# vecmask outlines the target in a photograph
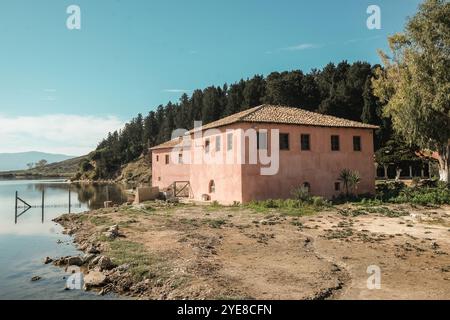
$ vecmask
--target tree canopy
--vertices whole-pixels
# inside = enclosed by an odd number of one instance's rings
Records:
[[[388,38],[392,56],[379,52],[384,64],[384,68],[377,68],[373,82],[374,93],[382,103],[386,103],[383,114],[392,120],[393,129],[410,144],[437,152],[441,180],[449,182],[450,176],[449,168],[450,164],[450,60],[450,3],[445,0],[427,0],[420,5],[418,13],[409,20],[403,33],[396,34]]]
[[[306,74],[300,70],[274,72],[266,76],[258,75],[248,79],[242,79],[230,85],[215,86],[194,90],[190,96],[183,94],[177,103],[170,102],[157,107],[144,116],[140,114],[125,125],[124,129],[109,134],[98,146],[92,157],[95,162],[96,178],[109,178],[123,165],[137,158],[151,147],[171,139],[172,131],[179,128],[192,129],[195,120],[202,120],[204,124],[264,103],[286,105],[378,125],[382,127],[376,134],[376,145],[382,145],[390,136],[390,123],[381,117],[382,105],[377,97],[373,95],[371,86],[367,83],[375,74],[377,67],[365,62],[349,63],[344,61],[336,65],[331,62],[321,70],[313,70]]]

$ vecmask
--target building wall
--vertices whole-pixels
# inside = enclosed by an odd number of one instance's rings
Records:
[[[188,152],[191,158],[192,165],[173,163],[172,158],[170,164],[165,165],[165,155],[170,153],[170,149],[152,150],[152,174],[153,185],[162,188],[166,188],[175,181],[190,181],[192,194],[194,200],[201,200],[203,194],[208,194],[210,198],[224,204],[231,204],[235,201],[243,203],[253,200],[260,200],[272,198],[290,198],[292,189],[303,185],[306,181],[311,187],[311,194],[331,198],[345,191],[341,182],[341,191],[335,191],[335,185],[343,168],[359,171],[361,178],[357,193],[375,193],[375,172],[372,130],[362,129],[318,127],[291,125],[261,124],[240,123],[217,129],[205,135],[198,137],[191,136],[193,142]],[[278,129],[280,133],[289,133],[289,150],[280,150],[279,167],[278,174],[266,176],[260,174],[261,164],[240,164],[238,160],[241,152],[240,142],[242,131],[250,128],[257,130],[263,129],[268,130],[268,144],[270,153],[270,135],[272,129]],[[311,151],[305,151],[300,150],[300,134],[310,134]],[[194,155],[205,155],[215,160],[222,159],[220,163],[196,163]],[[331,151],[331,135],[340,135],[340,151]],[[353,136],[361,136],[362,151],[353,151]],[[227,130],[233,130],[233,146],[232,151],[227,151]],[[221,147],[219,152],[215,152],[217,136],[221,137]],[[215,189],[213,193],[209,190],[211,181],[214,181]],[[210,142],[209,151],[207,154],[205,142],[208,138]],[[248,163],[248,138],[245,147],[246,159]],[[232,157],[233,161],[227,161],[227,154]],[[159,161],[155,160],[159,155]]]
[[[238,137],[237,132],[232,132],[233,143],[231,152],[227,150],[227,130],[237,129],[239,126],[233,125],[225,128],[211,130],[206,132],[200,137],[191,136],[193,140],[191,151],[191,156],[194,157],[194,154],[208,156],[212,163],[204,161],[204,164],[192,164],[191,169],[190,178],[193,195],[195,200],[201,200],[203,194],[208,194],[212,201],[217,201],[223,204],[233,204],[233,201],[242,202],[242,166],[236,162]],[[210,150],[207,154],[205,151],[205,142],[208,138],[210,142]],[[220,151],[216,151],[216,139],[220,135]],[[213,193],[209,189],[211,181],[214,181],[215,189]],[[233,160],[227,162],[227,153]]]
[[[242,202],[242,167],[235,162],[226,164],[225,159],[227,153],[226,128],[221,130],[214,130],[213,134],[206,137],[203,135],[199,137],[191,134],[192,142],[190,148],[172,152],[175,156],[171,156],[172,149],[158,149],[152,150],[152,186],[158,186],[161,190],[168,187],[175,181],[190,181],[191,195],[194,200],[201,201],[204,194],[208,195],[211,201],[217,201],[224,204],[231,204],[235,201]],[[198,161],[195,160],[195,155],[206,156],[218,161],[218,159],[224,159],[222,162],[204,163],[203,158]],[[238,139],[236,133],[233,133],[233,149],[230,153],[235,157],[235,152]],[[217,136],[221,136],[221,144],[220,151],[216,152],[216,140]],[[208,138],[211,144],[209,153],[205,153],[205,142]],[[178,154],[183,153],[183,162],[193,164],[178,164]],[[214,192],[210,192],[210,184],[213,180],[215,188]],[[164,163],[166,155],[169,155],[169,164]],[[230,126],[227,129],[238,128],[235,126]]]
[[[358,171],[362,179],[358,186],[357,193],[362,194],[375,192],[375,172],[373,142],[373,131],[365,129],[339,128],[283,125],[258,125],[253,128],[258,129],[278,129],[280,133],[289,133],[289,150],[280,150],[280,164],[278,174],[271,176],[265,176],[260,174],[261,165],[255,165],[247,164],[243,166],[243,202],[273,198],[289,198],[293,189],[301,186],[305,183],[309,183],[311,194],[325,197],[330,199],[344,192],[344,185],[340,182],[340,191],[335,191],[335,183],[339,182],[338,178],[341,171],[345,168]],[[310,151],[301,151],[300,146],[300,134],[310,134]],[[338,135],[340,142],[340,151],[331,151],[331,135]],[[353,151],[353,136],[361,136],[361,151]]]
[[[170,186],[173,182],[178,181],[190,181],[190,166],[186,164],[181,164],[177,163],[177,159],[171,159],[170,154],[172,149],[157,149],[152,151],[152,186],[161,188],[161,190]],[[169,155],[169,165],[165,161],[166,155]]]

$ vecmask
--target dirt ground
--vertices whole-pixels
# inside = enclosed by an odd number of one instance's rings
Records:
[[[59,220],[75,237],[75,241],[84,249],[89,244],[99,245],[101,253],[110,257],[116,264],[135,263],[134,272],[131,285],[123,286],[123,273],[113,270],[106,274],[111,278],[109,291],[143,299],[240,299],[244,298],[265,299],[450,299],[450,207],[428,208],[394,205],[373,207],[339,206],[308,216],[287,215],[273,210],[258,212],[248,208],[189,205],[166,206],[151,203],[137,207],[128,206],[99,210],[79,215],[68,215]],[[368,266],[377,266],[380,271],[380,289],[368,289]],[[103,232],[113,224],[118,224],[121,236],[113,240],[102,238]]]

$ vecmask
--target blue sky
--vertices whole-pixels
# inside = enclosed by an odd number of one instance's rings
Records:
[[[318,0],[312,1],[296,0],[230,0],[226,1],[204,0],[157,0],[2,0],[0,15],[0,135],[0,152],[32,150],[81,154],[94,147],[100,137],[140,112],[146,113],[158,105],[177,100],[183,91],[231,82],[257,74],[267,74],[273,71],[319,68],[330,62],[363,60],[378,64],[377,48],[386,49],[386,36],[403,29],[406,17],[414,14],[420,0]],[[58,142],[52,142],[52,135],[68,134],[64,116],[70,116],[82,127],[84,122],[90,136],[60,137]],[[66,25],[66,7],[76,3],[81,9],[81,30],[67,30]],[[382,30],[370,30],[366,27],[367,7],[372,4],[381,6]],[[50,128],[44,139],[32,130],[41,131]],[[32,126],[25,131],[19,124],[26,120]],[[57,123],[49,123],[48,118],[59,116]],[[70,140],[77,140],[77,145],[69,146]],[[39,127],[33,129],[33,122],[42,123]]]

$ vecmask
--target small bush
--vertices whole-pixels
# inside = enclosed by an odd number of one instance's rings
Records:
[[[315,196],[311,198],[311,200],[312,204],[317,207],[322,207],[329,206],[330,204],[328,201],[323,198],[318,196]]]
[[[391,199],[398,197],[401,192],[406,188],[406,185],[402,182],[394,181],[396,182],[390,182],[384,183],[377,185],[376,190],[376,198],[384,201],[388,201]]]
[[[221,206],[217,200],[215,200],[211,202],[211,206],[214,207],[220,207]]]
[[[421,181],[420,177],[413,177],[412,181],[412,185],[415,186],[419,185]]]
[[[306,187],[302,186],[300,187],[298,187],[292,190],[291,193],[294,199],[302,201],[309,201],[311,198],[309,191],[310,190]]]

